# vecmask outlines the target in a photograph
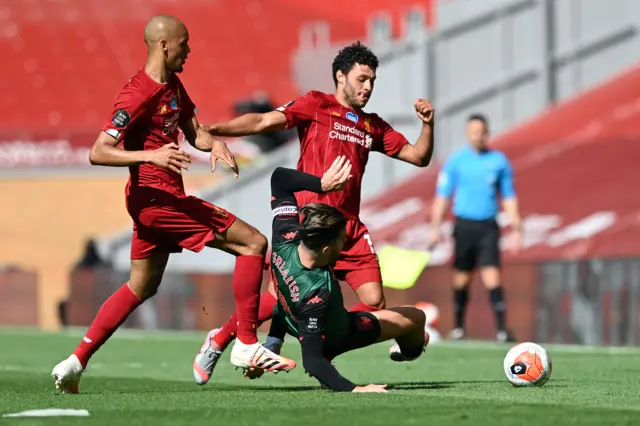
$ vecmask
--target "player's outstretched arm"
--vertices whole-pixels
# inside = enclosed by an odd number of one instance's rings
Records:
[[[272,244],[284,240],[286,236],[296,232],[299,227],[298,208],[295,193],[301,191],[309,191],[317,193],[322,193],[343,190],[351,176],[352,163],[344,156],[339,156],[321,178],[293,169],[279,167],[274,170],[271,177],[271,192],[272,196],[271,205],[274,217],[272,229]]]
[[[299,338],[302,349],[303,366],[307,373],[318,380],[322,385],[331,390],[341,392],[386,392],[386,385],[377,385],[357,386],[340,374],[324,355],[324,346],[325,322],[330,294],[327,289],[321,289],[306,297],[307,301],[301,303],[302,308],[298,318]]]
[[[185,135],[185,139],[195,148],[201,151],[211,153],[211,160],[212,172],[216,171],[216,164],[218,160],[224,161],[232,170],[236,178],[239,176],[239,169],[234,156],[228,148],[226,143],[214,137],[201,126],[195,115],[181,123],[181,129]]]
[[[215,136],[230,136],[234,137],[252,135],[267,132],[283,130],[286,128],[286,117],[282,112],[276,111],[272,111],[267,113],[249,113],[226,122],[217,123],[203,126],[204,129]]]
[[[297,322],[302,351],[303,367],[309,375],[315,378],[323,385],[331,390],[345,392],[352,392],[357,386],[347,379],[340,375],[333,365],[323,356],[325,325],[330,295],[328,289],[319,289],[306,297],[301,303],[301,307]]]
[[[280,167],[276,168],[272,174],[271,185],[272,195],[274,199],[285,198],[292,198],[295,192],[304,191],[309,191],[319,193],[333,192],[343,190],[351,176],[352,165],[349,160],[344,156],[339,156],[334,161],[330,167],[325,173],[322,178],[303,172],[297,170]]]

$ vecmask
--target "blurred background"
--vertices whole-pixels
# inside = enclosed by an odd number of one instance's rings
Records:
[[[381,60],[375,92],[366,110],[376,112],[413,141],[421,129],[411,106],[416,97],[428,97],[437,109],[436,160],[428,169],[419,169],[372,153],[365,176],[363,217],[378,249],[388,244],[417,250],[426,249],[430,207],[439,166],[446,156],[464,144],[464,124],[469,114],[479,112],[489,117],[494,145],[505,152],[513,164],[524,221],[525,249],[516,255],[505,252],[504,280],[509,323],[520,340],[605,345],[640,345],[640,203],[636,189],[640,176],[640,1],[631,0],[325,0],[320,2],[279,0],[0,0],[0,50],[5,53],[0,78],[0,325],[26,325],[49,329],[88,325],[102,302],[127,279],[132,226],[123,204],[127,169],[89,167],[88,151],[110,111],[116,94],[147,58],[141,32],[148,18],[162,12],[180,17],[190,30],[192,53],[181,77],[198,107],[200,122],[207,123],[252,111],[268,111],[311,89],[332,92],[331,61],[339,48],[358,39],[369,45]],[[159,294],[136,311],[125,326],[153,329],[208,329],[221,323],[234,309],[231,285],[234,257],[207,249],[201,253],[173,254]],[[241,177],[236,182],[222,167],[211,175],[206,156],[184,145],[201,163],[185,175],[187,191],[226,208],[270,235],[268,176],[276,166],[294,167],[300,150],[295,134],[287,133],[227,141],[241,163]],[[452,326],[450,262],[451,241],[439,246],[417,284],[407,291],[386,290],[388,305],[428,302],[440,308],[439,330],[446,334]],[[468,337],[481,339],[494,337],[493,316],[483,287],[475,282],[468,314]],[[344,288],[348,304],[355,300],[351,290]]]

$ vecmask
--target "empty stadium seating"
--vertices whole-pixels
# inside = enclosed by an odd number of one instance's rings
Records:
[[[10,61],[3,65],[3,74],[0,80],[0,128],[6,129],[85,129],[98,127],[108,115],[113,98],[129,76],[143,65],[146,53],[142,38],[143,25],[153,14],[166,13],[180,17],[190,28],[192,53],[182,78],[200,109],[202,120],[222,119],[231,115],[233,101],[258,89],[266,89],[277,102],[284,102],[297,93],[290,80],[290,55],[297,45],[300,25],[304,22],[325,19],[331,22],[332,38],[340,40],[364,37],[366,21],[373,11],[382,7],[398,10],[421,1],[403,0],[394,2],[355,0],[346,9],[339,1],[297,2],[290,0],[274,0],[267,3],[249,0],[220,1],[210,0],[112,0],[107,3],[100,0],[11,0],[0,5],[0,51],[9,52]]]
[[[506,153],[512,163],[525,226],[525,250],[516,254],[508,252],[504,255],[509,261],[638,256],[637,242],[640,237],[640,211],[635,195],[640,175],[636,160],[640,141],[640,67],[635,67],[612,80],[549,110],[527,123],[497,137],[493,144]],[[377,245],[393,244],[416,249],[426,249],[429,226],[424,211],[428,209],[435,192],[437,169],[432,168],[389,190],[364,205],[363,217]],[[451,257],[451,243],[439,246],[430,263],[444,263]]]

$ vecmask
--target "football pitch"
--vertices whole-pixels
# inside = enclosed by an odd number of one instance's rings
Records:
[[[388,359],[386,343],[344,355],[333,362],[342,374],[359,384],[386,383],[392,388],[388,394],[354,394],[334,393],[320,389],[316,381],[304,374],[301,364],[289,374],[266,374],[262,379],[251,381],[230,366],[227,351],[209,384],[201,387],[192,382],[191,362],[201,343],[202,333],[121,331],[94,357],[80,384],[80,395],[61,395],[56,392],[50,374],[53,365],[67,356],[83,335],[75,330],[59,333],[44,333],[31,330],[0,329],[0,414],[14,413],[26,410],[52,408],[87,409],[90,417],[0,418],[0,425],[17,425],[233,425],[267,426],[344,425],[474,425],[640,425],[640,349],[584,347],[545,345],[553,361],[553,374],[545,386],[540,388],[513,388],[506,380],[502,371],[502,360],[510,346],[490,343],[470,342],[432,344],[416,363],[394,363]],[[296,341],[289,339],[282,352],[299,361],[301,352]]]

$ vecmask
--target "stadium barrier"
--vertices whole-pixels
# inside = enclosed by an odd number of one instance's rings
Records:
[[[531,263],[509,263],[504,266],[504,282],[508,321],[519,340],[592,345],[640,345],[640,258]],[[126,327],[152,329],[205,330],[222,324],[235,309],[232,291],[232,276],[228,274],[192,274],[167,272],[157,295],[138,309],[125,323]],[[105,299],[127,279],[126,272],[103,269],[74,271],[71,275],[71,292],[67,303],[68,325],[87,326]],[[426,301],[435,304],[440,310],[439,332],[446,333],[452,328],[451,271],[448,266],[434,266],[426,269],[413,287],[407,290],[386,289],[387,306],[396,306]],[[35,319],[35,313],[30,311],[35,291],[35,274],[20,276],[0,273],[0,293],[3,307],[0,311],[0,324],[32,323]],[[471,299],[467,316],[468,337],[475,339],[492,339],[494,335],[494,320],[486,291],[476,276],[471,288]],[[346,285],[343,290],[347,307],[357,302],[354,294]],[[267,273],[262,290],[267,288]]]
[[[0,269],[0,325],[22,325],[37,326],[39,318],[38,309],[38,277],[37,272],[11,268]]]

